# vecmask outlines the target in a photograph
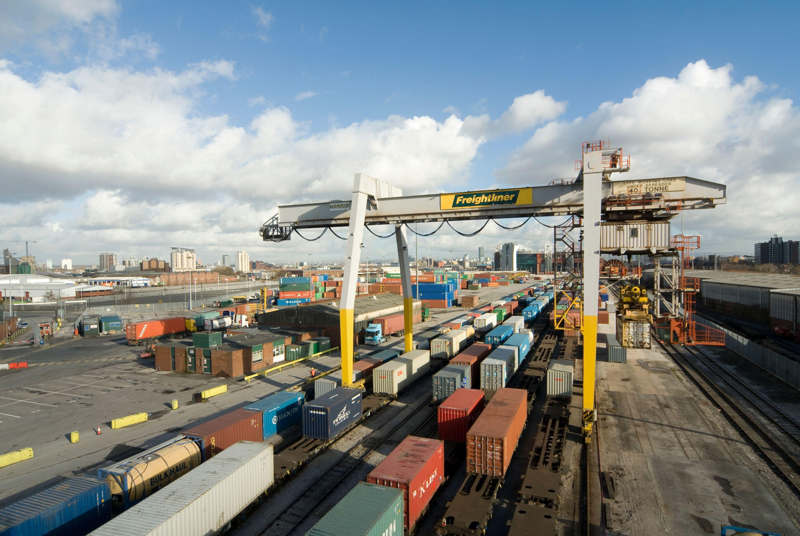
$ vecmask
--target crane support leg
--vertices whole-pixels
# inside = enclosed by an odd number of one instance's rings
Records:
[[[407,240],[405,227],[401,224],[395,226],[396,230],[395,234],[396,238],[403,296],[404,312],[405,353],[412,351],[413,329],[413,299]]]
[[[583,221],[584,225],[583,246],[584,250],[583,267],[583,396],[583,415],[584,435],[587,442],[591,441],[592,427],[596,419],[595,398],[598,300],[600,248],[601,192],[603,177],[602,168],[603,154],[601,150],[584,154],[583,183],[584,195],[583,199],[584,207]]]

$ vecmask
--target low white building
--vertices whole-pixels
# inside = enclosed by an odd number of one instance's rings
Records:
[[[73,281],[37,275],[21,275],[12,275],[0,276],[0,294],[4,300],[9,296],[13,299],[35,302],[48,302],[60,299],[75,299],[81,291],[96,291],[97,287],[84,284],[77,284]]]

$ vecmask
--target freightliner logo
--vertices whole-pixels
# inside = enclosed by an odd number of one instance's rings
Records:
[[[451,210],[493,206],[498,205],[528,205],[532,203],[532,190],[529,188],[521,189],[468,192],[456,194],[442,194],[440,197],[440,208],[444,210]]]

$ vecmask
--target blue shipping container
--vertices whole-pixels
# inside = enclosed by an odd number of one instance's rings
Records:
[[[243,409],[262,412],[263,418],[263,438],[265,440],[272,436],[285,430],[301,421],[302,411],[302,407],[305,401],[305,394],[301,392],[279,392],[266,397],[250,405],[244,407]]]
[[[494,348],[504,343],[513,333],[513,327],[504,325],[497,327],[488,333],[485,337],[485,344],[491,344]]]
[[[103,479],[91,476],[77,476],[62,481],[32,496],[0,509],[0,536],[69,536],[81,534],[88,534],[111,519],[111,493],[107,482]]]
[[[513,335],[506,340],[504,344],[506,346],[514,346],[518,348],[518,363],[522,363],[528,354],[530,349],[530,340],[527,333],[519,333]]]
[[[362,414],[362,395],[359,389],[338,388],[304,405],[302,415],[302,422],[303,436],[311,439],[332,440],[352,424],[360,419]]]
[[[298,298],[294,299],[277,299],[277,306],[288,306],[297,305],[310,302],[312,300],[309,298]]]
[[[538,316],[540,309],[540,304],[534,304],[526,307],[522,310],[522,314],[526,321],[531,321],[535,320]]]
[[[307,284],[312,283],[311,277],[285,277],[279,279],[279,285],[288,284]]]

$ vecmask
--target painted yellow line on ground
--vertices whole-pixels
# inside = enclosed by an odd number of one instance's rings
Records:
[[[33,458],[33,452],[32,448],[25,448],[18,451],[11,452],[6,454],[0,455],[0,468],[8,466],[29,459]]]

